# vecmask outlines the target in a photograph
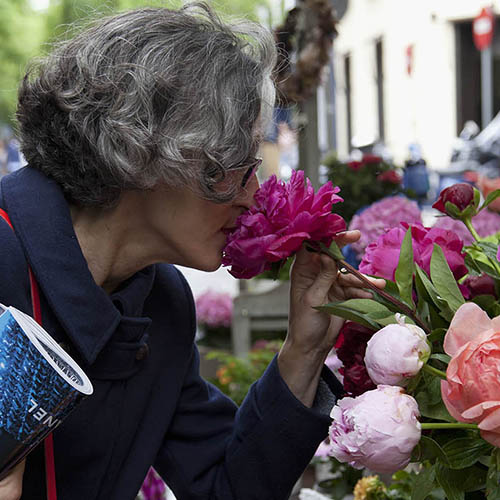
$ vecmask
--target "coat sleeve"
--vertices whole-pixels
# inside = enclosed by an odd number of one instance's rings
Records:
[[[199,374],[199,358],[197,350],[193,345],[192,357],[174,417],[156,460],[155,467],[172,489],[179,500],[198,499],[215,500],[288,499],[293,486],[310,461],[319,444],[326,436],[331,421],[328,414],[335,399],[334,394],[340,394],[341,385],[325,366],[315,406],[307,408],[292,394],[280,376],[276,356],[264,374],[251,388],[245,400],[239,409],[215,387],[202,379]]]

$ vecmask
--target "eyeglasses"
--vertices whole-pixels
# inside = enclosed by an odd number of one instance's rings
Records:
[[[263,159],[261,158],[255,158],[246,165],[237,166],[232,168],[247,168],[242,178],[241,184],[241,188],[245,188],[251,178],[256,172],[262,163]]]
[[[221,171],[234,171],[239,170],[246,169],[244,174],[242,178],[240,187],[241,189],[245,188],[251,178],[256,172],[259,167],[262,163],[263,159],[261,158],[254,158],[249,161],[246,161],[239,164],[234,165],[230,167],[226,170],[222,165],[215,157],[211,155],[204,151],[204,153],[209,163],[215,165],[219,167]],[[220,180],[215,181],[220,183]]]

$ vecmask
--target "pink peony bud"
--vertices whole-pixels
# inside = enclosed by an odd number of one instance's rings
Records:
[[[346,462],[353,467],[359,469],[365,467],[375,472],[382,473],[392,473],[403,468],[409,463],[412,450],[419,441],[421,434],[421,427],[417,418],[419,414],[417,403],[411,396],[404,394],[402,388],[391,386],[380,385],[375,389],[367,392],[356,398],[345,397],[337,402],[331,413],[333,420],[329,433],[331,445],[331,455],[341,462]]]
[[[443,213],[448,214],[446,210],[446,202],[451,202],[457,207],[459,211],[462,211],[474,202],[474,189],[469,183],[457,183],[441,191],[437,200],[432,206]]]
[[[371,380],[376,384],[398,385],[403,386],[407,384],[411,377],[415,376],[420,370],[429,357],[430,349],[425,332],[416,325],[406,325],[402,319],[396,324],[390,324],[376,332],[368,341],[364,361]]]

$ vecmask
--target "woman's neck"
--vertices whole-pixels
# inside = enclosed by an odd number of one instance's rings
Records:
[[[95,282],[107,292],[111,293],[124,281],[141,269],[153,263],[158,261],[158,256],[150,252],[151,245],[146,244],[152,240],[147,227],[139,217],[140,207],[136,205],[141,202],[134,193],[126,193],[122,197],[118,205],[110,210],[71,207],[71,215],[76,236]]]

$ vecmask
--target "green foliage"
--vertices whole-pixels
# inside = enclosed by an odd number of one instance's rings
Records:
[[[260,347],[254,347],[247,357],[238,357],[226,352],[216,351],[211,352],[206,355],[206,359],[215,359],[220,362],[220,366],[217,371],[216,377],[211,381],[237,404],[240,405],[244,399],[250,387],[264,372],[267,367],[281,347],[283,341],[279,340],[265,342],[259,341]]]
[[[17,99],[17,90],[20,79],[24,76],[29,61],[50,51],[53,42],[69,38],[75,34],[92,21],[117,12],[142,7],[158,6],[176,9],[184,4],[184,0],[69,0],[51,1],[48,10],[38,12],[33,10],[28,0],[0,0],[0,61],[2,61],[2,70],[0,74],[0,124],[5,123],[14,124],[14,115]],[[272,19],[271,8],[272,0],[219,0],[210,3],[223,17],[227,15],[258,20],[258,9],[270,13],[266,16],[274,25],[281,19]]]
[[[330,153],[324,158],[322,162],[328,169],[327,178],[332,181],[334,185],[339,186],[341,190],[339,194],[345,202],[334,205],[334,211],[340,215],[349,223],[355,213],[361,208],[369,205],[387,196],[393,195],[404,192],[400,183],[396,183],[389,181],[380,180],[379,176],[387,172],[395,171],[395,167],[383,161],[370,161],[374,159],[371,156],[369,162],[351,162],[350,164],[339,161],[335,153]]]
[[[401,246],[400,255],[398,265],[395,272],[395,277],[399,293],[400,293],[401,299],[405,304],[413,308],[415,307],[413,300],[413,284],[414,264],[412,244],[412,239],[411,226],[406,232],[406,233]]]
[[[18,82],[25,72],[27,61],[38,54],[43,35],[43,19],[31,9],[27,0],[0,0],[0,52],[0,59],[2,66],[0,73],[0,123],[14,123],[13,117],[16,105]]]

